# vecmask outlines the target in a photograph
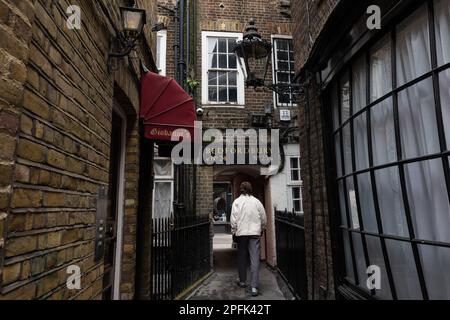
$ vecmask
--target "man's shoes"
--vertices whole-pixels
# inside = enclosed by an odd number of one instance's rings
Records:
[[[238,280],[237,283],[237,285],[241,288],[246,288],[246,286],[247,286],[245,282],[242,282]]]
[[[255,297],[259,295],[258,289],[254,288],[253,289],[252,287],[251,292],[252,297]]]

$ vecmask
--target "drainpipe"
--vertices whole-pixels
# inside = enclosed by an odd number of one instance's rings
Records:
[[[179,14],[179,51],[180,49],[179,55],[178,68],[179,72],[180,86],[185,89],[186,77],[186,62],[185,58],[186,54],[185,49],[185,31],[184,33],[185,25],[185,0],[179,0],[178,4]]]

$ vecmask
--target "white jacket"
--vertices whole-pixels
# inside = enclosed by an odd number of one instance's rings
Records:
[[[256,198],[252,196],[242,195],[233,202],[230,222],[231,224],[232,233],[236,236],[260,236],[263,230],[265,230],[267,222],[266,212],[261,202]]]

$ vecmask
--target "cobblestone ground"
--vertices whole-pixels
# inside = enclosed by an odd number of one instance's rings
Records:
[[[280,288],[276,273],[268,269],[264,263],[261,263],[260,274],[260,285],[259,290],[261,294],[257,297],[251,297],[249,289],[240,288],[236,285],[237,277],[237,250],[231,248],[231,236],[220,234],[215,236],[214,241],[214,273],[190,296],[189,300],[287,300]]]

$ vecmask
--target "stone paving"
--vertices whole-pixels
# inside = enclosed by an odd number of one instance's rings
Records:
[[[249,288],[245,289],[238,287],[236,283],[237,279],[237,250],[232,248],[230,235],[217,234],[214,239],[214,273],[207,279],[204,282],[188,299],[191,300],[287,300],[280,288],[276,273],[270,270],[266,267],[265,263],[261,263],[260,272],[260,284],[259,288],[260,294],[258,297],[251,297]]]

